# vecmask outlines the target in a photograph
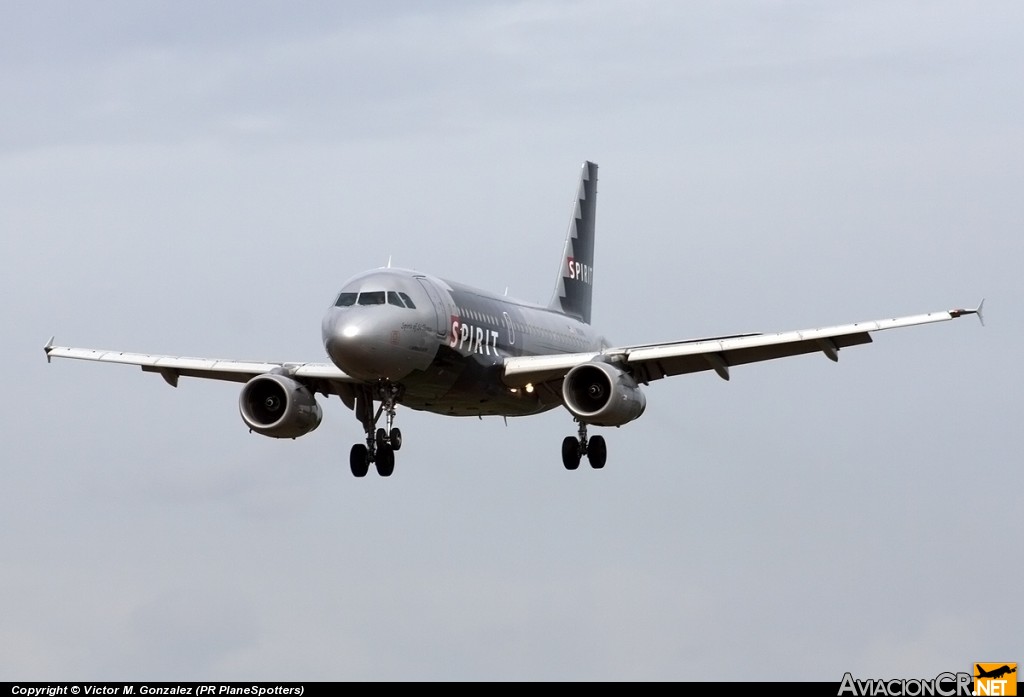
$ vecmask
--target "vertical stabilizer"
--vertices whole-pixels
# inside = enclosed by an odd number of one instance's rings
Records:
[[[567,233],[554,295],[549,307],[589,324],[591,320],[592,293],[594,269],[594,245],[598,165],[588,161],[583,164],[578,190],[573,205],[573,212]]]

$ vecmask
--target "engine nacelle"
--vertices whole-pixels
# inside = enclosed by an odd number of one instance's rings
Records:
[[[239,399],[239,409],[243,420],[251,430],[266,436],[277,438],[296,438],[310,432],[318,427],[322,418],[322,411],[314,396],[307,387],[283,375],[269,373],[254,377],[245,384]]]
[[[635,380],[627,373],[608,363],[593,361],[574,367],[565,377],[562,390],[563,400],[569,411],[583,423],[604,426],[620,426],[637,418],[645,411],[646,399]]]

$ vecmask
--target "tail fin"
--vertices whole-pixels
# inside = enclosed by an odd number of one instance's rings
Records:
[[[549,307],[589,324],[591,320],[592,293],[594,269],[594,246],[598,168],[597,164],[587,161],[583,165],[578,189],[573,207],[573,215],[568,228],[554,295]]]

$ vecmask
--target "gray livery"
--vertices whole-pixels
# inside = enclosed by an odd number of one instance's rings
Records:
[[[362,422],[367,434],[367,445],[356,444],[352,458],[353,471],[360,476],[366,468],[362,464],[392,457],[387,451],[402,436],[392,437],[395,404],[451,416],[524,416],[548,410],[564,404],[562,379],[521,385],[504,380],[503,367],[511,357],[599,353],[609,345],[590,325],[592,303],[597,165],[586,161],[583,167],[564,246],[554,297],[547,307],[498,295],[452,281],[402,269],[380,269],[357,276],[346,283],[322,324],[323,343],[334,364],[360,382],[321,386],[323,392],[337,392]],[[570,437],[575,451],[568,462],[577,466],[595,440],[603,451],[603,438],[588,439],[584,423],[577,438]],[[634,410],[643,411],[643,395],[636,391]],[[388,416],[387,428],[376,429],[380,415]],[[604,464],[591,447],[591,463]],[[382,402],[381,412],[374,414],[374,400]],[[589,389],[595,393],[608,388],[592,385]]]
[[[337,303],[324,318],[321,331],[328,355],[345,373],[367,383],[347,390],[356,395],[381,379],[401,384],[401,404],[416,409],[457,416],[505,415],[514,416],[538,413],[562,404],[560,385],[545,384],[533,390],[511,392],[502,379],[502,366],[508,357],[599,352],[608,345],[590,326],[592,289],[597,165],[587,162],[584,167],[565,244],[555,295],[549,307],[512,299],[455,282],[403,269],[380,269],[357,276],[344,284]],[[411,307],[400,307],[402,296]]]

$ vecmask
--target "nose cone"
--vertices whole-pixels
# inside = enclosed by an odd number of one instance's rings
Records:
[[[400,333],[384,313],[375,312],[373,308],[348,307],[344,308],[332,308],[325,317],[322,324],[322,336],[325,348],[332,362],[347,374],[358,379],[370,381],[380,379],[398,380],[406,376],[409,371],[399,339]]]

